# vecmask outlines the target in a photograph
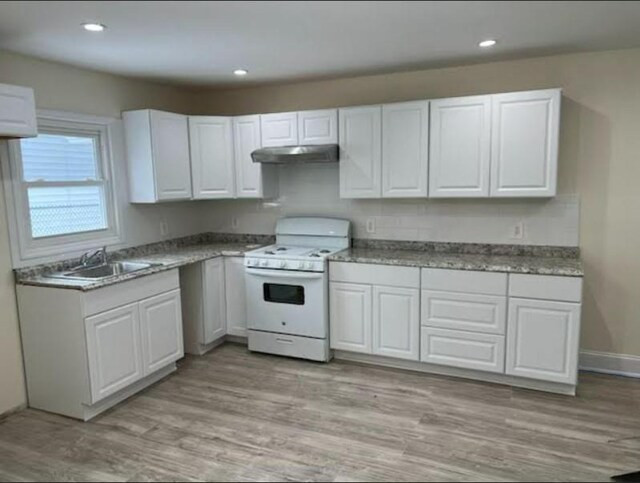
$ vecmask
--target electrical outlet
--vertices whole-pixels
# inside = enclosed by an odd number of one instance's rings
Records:
[[[239,219],[236,217],[232,217],[231,221],[231,225],[232,229],[237,229],[239,225]]]
[[[520,240],[524,238],[524,224],[523,222],[519,222],[513,225],[512,225],[511,229],[510,238],[512,239],[516,239]]]
[[[160,223],[160,232],[161,236],[168,236],[169,234],[169,225],[167,221],[166,220],[162,220]]]
[[[369,218],[366,222],[366,232],[371,234],[375,233],[375,219],[373,218]]]

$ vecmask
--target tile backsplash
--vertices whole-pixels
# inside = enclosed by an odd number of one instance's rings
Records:
[[[450,242],[577,246],[579,241],[579,200],[577,195],[560,195],[552,199],[469,199],[447,200],[421,199],[348,200],[339,198],[339,173],[337,164],[283,166],[279,168],[280,197],[274,200],[240,200],[211,202],[204,212],[204,231],[267,234],[273,234],[276,219],[286,216],[310,215],[346,218],[353,222],[353,237],[375,239]],[[512,238],[513,226],[522,222],[524,229],[522,238]],[[373,225],[373,231],[367,231],[367,224]]]

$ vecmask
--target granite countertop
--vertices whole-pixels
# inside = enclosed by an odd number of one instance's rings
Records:
[[[176,247],[167,247],[163,251],[146,254],[130,253],[131,256],[114,258],[113,261],[143,262],[157,264],[146,269],[122,275],[100,280],[80,280],[57,278],[50,278],[45,275],[47,271],[41,272],[35,269],[32,274],[27,271],[16,275],[17,284],[89,291],[169,270],[221,256],[241,256],[246,252],[264,245],[259,243],[233,242],[212,242]]]
[[[435,252],[422,250],[414,250],[379,248],[353,248],[344,250],[329,257],[329,261],[391,265],[412,267],[483,271],[579,277],[584,275],[582,263],[578,257],[569,257],[541,255],[525,255],[450,253]]]

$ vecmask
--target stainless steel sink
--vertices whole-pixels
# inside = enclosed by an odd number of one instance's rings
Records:
[[[139,262],[114,262],[112,263],[90,267],[83,267],[65,272],[60,272],[47,275],[50,278],[57,278],[81,280],[100,280],[135,272],[149,268],[160,264],[145,263]]]

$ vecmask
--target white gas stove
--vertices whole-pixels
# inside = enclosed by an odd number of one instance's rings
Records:
[[[249,350],[322,361],[329,360],[328,288],[327,257],[350,246],[350,221],[328,218],[300,217],[280,219],[276,227],[276,244],[245,253],[245,261]]]

